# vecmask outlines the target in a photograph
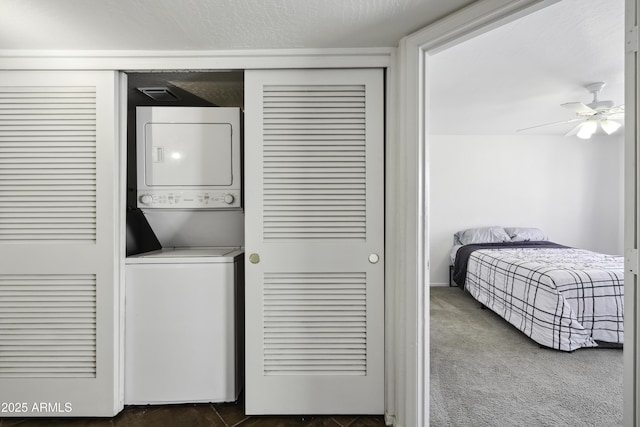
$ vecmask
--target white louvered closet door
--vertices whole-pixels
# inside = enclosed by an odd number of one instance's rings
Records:
[[[246,410],[248,414],[380,414],[384,411],[384,285],[383,240],[384,214],[383,155],[384,127],[382,70],[255,70],[245,72],[245,150],[246,288]]]
[[[2,405],[0,416],[111,416],[119,411],[117,387],[117,292],[119,280],[116,259],[118,252],[117,187],[116,72],[0,72],[0,401]]]

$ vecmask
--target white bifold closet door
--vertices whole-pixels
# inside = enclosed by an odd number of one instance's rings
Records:
[[[253,70],[245,72],[246,345],[246,412],[250,414],[380,414],[384,411],[384,205],[383,153],[384,133],[383,71],[378,69],[351,69],[347,70]]]
[[[117,264],[119,233],[117,212],[118,176],[116,101],[118,84],[116,72],[0,72],[0,403],[1,416],[112,416],[122,408],[118,395],[118,296],[119,276]]]

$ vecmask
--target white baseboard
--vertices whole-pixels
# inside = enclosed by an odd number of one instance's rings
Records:
[[[449,285],[449,283],[437,283],[431,282],[430,285],[430,287],[448,287]]]

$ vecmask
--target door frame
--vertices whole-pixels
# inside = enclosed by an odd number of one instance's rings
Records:
[[[398,109],[396,134],[397,148],[391,159],[396,174],[391,174],[393,188],[388,193],[394,199],[388,214],[393,220],[393,241],[387,242],[394,251],[395,264],[393,281],[396,285],[395,354],[396,380],[395,389],[396,427],[427,426],[429,422],[429,251],[429,204],[428,159],[429,135],[428,123],[429,109],[429,58],[447,48],[555,3],[560,0],[481,0],[401,40],[398,52],[397,83]]]
[[[640,10],[639,0],[626,0],[625,5],[625,127],[624,167],[625,171],[624,207],[625,285],[625,316],[624,320],[625,340],[623,356],[624,362],[623,391],[623,425],[629,427],[637,425],[637,418],[640,408],[640,404],[637,400],[638,386],[638,333],[639,329],[638,299],[640,295],[637,291],[639,258],[638,249],[640,234],[639,216],[640,212],[640,171],[638,170],[640,150],[640,138],[637,121],[638,114],[639,86],[638,25]]]

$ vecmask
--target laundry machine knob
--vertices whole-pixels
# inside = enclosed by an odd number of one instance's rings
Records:
[[[153,197],[152,196],[148,194],[141,195],[139,199],[142,204],[149,204],[153,201]]]
[[[228,194],[224,195],[224,202],[227,204],[231,204],[234,202],[235,198],[233,194]]]

